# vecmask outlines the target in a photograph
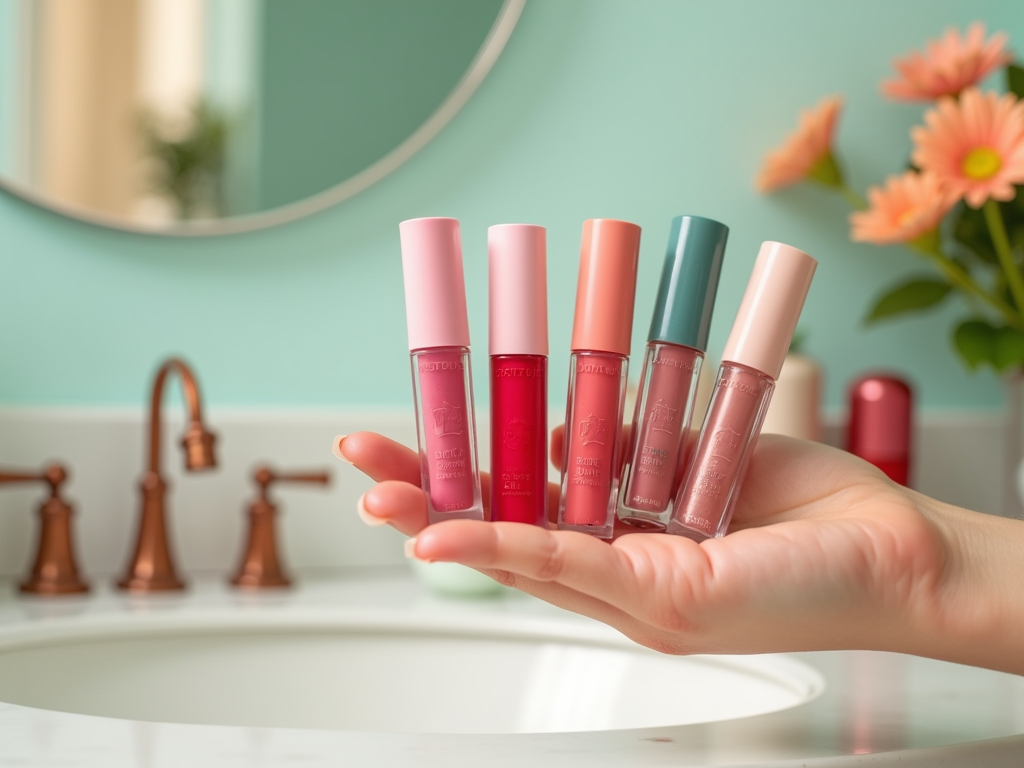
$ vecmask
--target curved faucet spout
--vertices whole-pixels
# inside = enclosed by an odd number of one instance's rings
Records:
[[[182,442],[187,470],[207,469],[217,465],[213,449],[215,438],[203,425],[201,403],[197,381],[190,367],[179,358],[170,358],[160,366],[154,379],[150,401],[149,424],[149,456],[148,469],[141,480],[142,505],[136,546],[126,574],[118,583],[119,588],[135,592],[179,590],[184,588],[184,582],[177,576],[171,554],[166,522],[165,501],[167,486],[161,467],[162,420],[161,415],[164,388],[169,374],[177,372],[181,381],[189,420]]]

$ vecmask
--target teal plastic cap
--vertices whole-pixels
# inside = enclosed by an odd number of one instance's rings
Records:
[[[648,340],[687,346],[702,352],[706,350],[719,278],[727,241],[728,227],[714,220],[696,216],[677,216],[672,222],[668,245]]]

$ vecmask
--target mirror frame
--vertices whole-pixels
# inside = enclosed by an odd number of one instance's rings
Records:
[[[128,232],[170,237],[211,236],[250,232],[294,221],[330,208],[366,189],[395,170],[436,136],[469,99],[487,75],[505,46],[520,16],[526,0],[504,0],[497,17],[481,47],[460,80],[439,107],[405,140],[371,165],[334,186],[299,201],[258,213],[226,218],[179,222],[168,225],[137,224],[74,205],[53,201],[29,187],[0,177],[0,190],[55,213],[101,227]]]

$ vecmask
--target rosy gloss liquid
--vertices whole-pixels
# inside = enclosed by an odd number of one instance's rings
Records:
[[[691,422],[700,371],[707,345],[718,282],[729,228],[719,222],[696,216],[680,216],[673,220],[641,375],[633,426],[624,464],[618,502],[618,516],[623,522],[644,530],[664,531],[672,512],[677,476]]]
[[[610,538],[613,532],[618,484],[622,426],[641,228],[632,223],[609,219],[593,219],[584,223],[572,340],[558,524],[559,529],[580,531],[603,538]]]
[[[401,222],[400,228],[407,320],[421,469],[421,484],[426,496],[430,523],[451,519],[484,519],[478,467],[466,302],[458,220],[447,218],[422,218]]]
[[[491,400],[491,479],[490,508],[492,521],[509,521],[546,526],[548,517],[547,492],[547,349],[546,234],[543,227],[522,224],[495,225],[488,229],[490,390]]]
[[[776,242],[764,242],[761,248],[734,324],[723,353],[723,360],[700,435],[684,481],[677,494],[667,532],[701,541],[726,534],[743,479],[817,264],[816,260],[798,249]]]

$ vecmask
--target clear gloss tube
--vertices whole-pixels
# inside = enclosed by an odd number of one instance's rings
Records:
[[[643,365],[631,436],[622,473],[622,485],[618,510],[619,519],[640,529],[660,531],[665,529],[672,512],[677,476],[691,422],[703,354],[698,350],[676,344],[652,342],[648,345]]]

